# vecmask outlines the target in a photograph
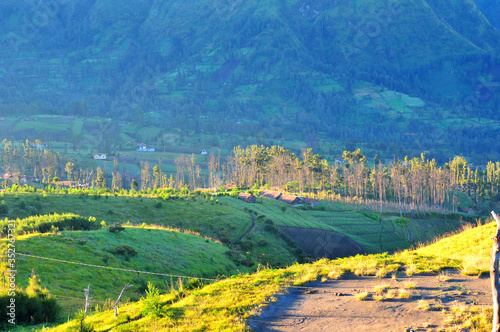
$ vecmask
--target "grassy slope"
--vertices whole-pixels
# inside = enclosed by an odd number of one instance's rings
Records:
[[[204,239],[175,232],[155,229],[129,228],[123,233],[113,234],[105,230],[86,232],[64,232],[59,235],[41,235],[21,236],[17,239],[19,252],[79,262],[163,273],[212,278],[218,276],[253,271],[257,268],[245,266],[245,261],[276,267],[289,265],[297,260],[296,251],[274,232],[267,229],[269,218],[277,226],[304,227],[338,231],[351,237],[371,253],[407,248],[412,244],[405,239],[408,229],[390,221],[376,221],[362,214],[357,206],[337,203],[324,203],[325,211],[296,209],[281,202],[259,198],[258,204],[248,204],[231,197],[220,197],[211,201],[202,197],[164,201],[145,197],[106,197],[96,198],[57,194],[12,194],[4,193],[2,199],[8,205],[10,218],[26,216],[33,213],[73,212],[87,217],[93,216],[110,224],[115,222],[137,224],[144,223],[183,228],[198,232],[204,235],[236,242],[250,226],[250,213],[254,214],[256,221],[255,228],[232,250]],[[43,286],[48,288],[53,294],[81,298],[81,291],[89,282],[95,291],[95,300],[102,305],[103,301],[117,293],[129,281],[137,286],[126,293],[133,299],[138,299],[143,293],[147,280],[153,280],[164,292],[170,285],[170,278],[150,276],[49,262],[21,256],[19,260],[20,285],[25,286],[32,267],[41,277]],[[127,259],[113,255],[108,252],[122,243],[130,245],[139,252],[138,256]],[[444,232],[434,225],[446,224],[450,228],[457,227],[454,221],[440,222],[430,219],[420,221],[431,226],[427,229],[428,235],[437,236]],[[81,304],[81,300],[59,298],[67,313],[74,312]],[[378,267],[367,266],[365,273],[374,273]],[[416,235],[421,231],[417,223]],[[353,266],[352,271],[363,271]],[[341,264],[351,265],[349,260]],[[59,276],[68,275],[67,279]]]
[[[16,240],[16,248],[18,252],[33,255],[102,266],[134,270],[156,272],[164,274],[183,275],[208,278],[216,278],[220,275],[234,274],[239,269],[245,271],[249,268],[237,265],[225,254],[229,249],[218,243],[207,240],[199,236],[161,229],[127,227],[125,231],[118,233],[112,233],[105,229],[96,231],[64,231],[59,234],[51,234],[19,236]],[[148,280],[157,285],[164,292],[172,280],[166,276],[158,276],[103,269],[44,260],[30,257],[21,256],[17,258],[18,287],[26,287],[32,268],[41,278],[43,287],[47,287],[51,293],[57,296],[59,301],[68,314],[81,307],[82,302],[68,297],[82,298],[82,289],[90,283],[95,302],[102,305],[107,299],[116,297],[127,282],[136,285],[125,293],[124,302],[128,299],[137,300],[143,295]],[[110,253],[113,249],[126,243],[137,251],[137,256],[127,257]]]
[[[466,262],[471,251],[475,251],[484,258],[488,256],[486,249],[490,242],[489,240],[493,233],[494,225],[490,224],[476,228],[472,228],[452,237],[443,239],[430,246],[413,251],[406,251],[392,256],[384,255],[359,256],[331,261],[321,260],[313,264],[295,265],[286,269],[261,271],[252,275],[245,275],[215,283],[195,291],[184,297],[173,294],[162,296],[163,315],[157,318],[150,316],[142,317],[140,313],[143,303],[139,302],[125,306],[119,319],[113,320],[111,311],[93,314],[88,320],[99,332],[115,326],[114,331],[143,330],[168,331],[181,330],[185,331],[208,330],[231,331],[246,331],[245,320],[259,312],[260,308],[273,300],[275,295],[286,285],[299,285],[320,277],[337,278],[348,271],[359,275],[376,274],[382,276],[404,264],[407,273],[422,272],[435,272],[448,267],[459,267]],[[78,326],[76,320],[57,327],[55,331],[64,331],[74,329]],[[133,322],[126,322],[132,318]]]
[[[230,243],[236,242],[251,226],[250,211],[256,216],[256,228],[243,240],[252,244],[252,252],[256,254],[260,263],[275,266],[284,266],[297,260],[282,240],[277,240],[275,235],[265,230],[266,226],[265,220],[270,219],[277,226],[287,226],[331,230],[347,235],[360,244],[368,253],[391,252],[412,246],[407,237],[411,228],[407,225],[400,225],[384,219],[380,222],[363,215],[356,206],[337,204],[324,204],[325,211],[306,211],[294,208],[284,203],[268,199],[259,199],[257,204],[249,204],[230,197],[220,197],[212,202],[202,197],[197,198],[162,201],[157,199],[144,197],[102,197],[97,199],[72,195],[48,195],[45,199],[40,195],[23,194],[19,195],[5,195],[3,199],[9,207],[9,217],[21,218],[33,214],[64,213],[75,213],[86,217],[93,216],[110,224],[115,222],[124,223],[128,221],[132,224],[154,224],[186,229]],[[438,220],[434,218],[417,220],[414,227],[415,241],[424,243],[459,228],[461,224],[456,220]],[[275,246],[267,245],[263,246],[258,244],[262,239],[270,244],[284,244]],[[161,208],[154,207],[161,201]]]

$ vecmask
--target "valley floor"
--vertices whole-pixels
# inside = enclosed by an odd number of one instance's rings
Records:
[[[303,287],[291,288],[287,294],[279,296],[276,303],[271,304],[261,315],[250,320],[249,325],[256,331],[262,332],[271,331],[283,331],[287,332],[308,331],[404,331],[411,326],[414,331],[470,331],[463,328],[463,321],[472,307],[479,308],[492,306],[490,280],[486,277],[470,277],[451,271],[439,276],[433,275],[402,276],[397,278],[359,277],[354,276],[325,282],[314,282]],[[366,292],[368,296],[363,300],[358,300],[359,295]],[[407,299],[400,297],[401,292],[412,295]]]

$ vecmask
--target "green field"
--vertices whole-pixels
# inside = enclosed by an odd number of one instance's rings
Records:
[[[118,233],[111,233],[106,229],[95,231],[66,231],[56,234],[51,234],[20,236],[16,239],[16,249],[20,253],[79,263],[97,265],[103,268],[83,266],[23,256],[17,258],[18,280],[18,287],[27,287],[28,279],[33,269],[40,277],[42,287],[47,287],[64,308],[66,314],[72,314],[82,306],[82,290],[87,284],[91,284],[92,292],[96,304],[103,305],[110,299],[117,297],[123,287],[129,282],[135,285],[125,294],[124,301],[140,299],[146,289],[147,281],[151,281],[164,292],[171,286],[171,281],[178,278],[168,276],[183,275],[201,278],[217,278],[248,270],[248,267],[236,265],[225,253],[229,250],[222,245],[198,236],[175,231],[159,229],[126,227],[125,231]],[[114,254],[114,250],[124,243],[136,250],[137,254],[133,256]],[[107,268],[116,268],[165,274],[161,276],[152,274],[121,271]],[[185,283],[190,279],[184,279]]]

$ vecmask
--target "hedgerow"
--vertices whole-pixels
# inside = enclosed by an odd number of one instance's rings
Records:
[[[52,214],[36,216],[32,216],[22,219],[17,219],[15,222],[15,232],[20,235],[34,232],[45,233],[53,231],[72,230],[96,230],[101,228],[101,224],[93,217],[86,218],[75,214],[67,213],[69,214]],[[2,236],[7,236],[8,232],[9,224],[8,218],[0,221],[0,228]]]

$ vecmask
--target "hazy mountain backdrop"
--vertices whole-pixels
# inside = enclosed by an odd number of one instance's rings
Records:
[[[369,143],[368,148],[380,154],[431,152],[438,157],[442,152],[467,154],[479,162],[488,157],[498,158],[500,149],[499,102],[500,59],[499,2],[482,0],[408,0],[404,1],[334,0],[305,1],[151,0],[46,0],[41,2],[5,0],[0,3],[0,115],[49,113],[107,117],[145,123],[144,112],[159,112],[160,118],[152,124],[166,130],[173,128],[206,133],[234,133],[237,121],[247,135],[265,143],[278,138],[301,139],[313,146],[317,140],[329,140],[349,148]],[[6,128],[2,134],[17,136]]]

